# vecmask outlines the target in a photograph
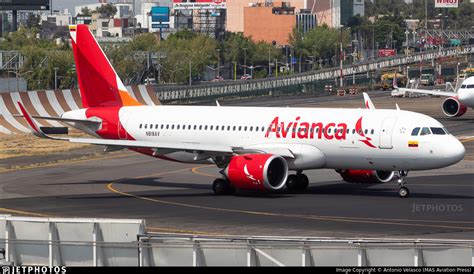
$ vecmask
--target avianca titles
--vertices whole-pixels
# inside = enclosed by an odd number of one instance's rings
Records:
[[[335,169],[347,182],[370,182],[379,183],[398,180],[400,197],[407,197],[409,193],[405,179],[409,170],[422,170],[442,168],[456,163],[463,159],[465,152],[463,145],[436,120],[423,114],[401,110],[375,109],[371,101],[367,109],[293,108],[200,106],[143,106],[128,94],[122,82],[86,25],[70,26],[70,31],[82,101],[84,109],[67,111],[60,117],[30,116],[23,106],[19,103],[23,115],[29,124],[34,134],[40,137],[79,143],[86,143],[106,146],[106,152],[124,148],[162,159],[190,163],[205,163],[214,164],[221,169],[222,178],[213,181],[213,189],[216,194],[229,194],[238,189],[267,190],[278,190],[286,187],[290,191],[301,191],[308,187],[309,179],[303,172],[312,169]],[[35,119],[51,119],[61,121],[94,137],[92,138],[73,138],[55,137],[45,134],[36,124]]]

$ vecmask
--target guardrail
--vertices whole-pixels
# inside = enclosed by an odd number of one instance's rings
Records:
[[[474,240],[408,239],[356,239],[285,237],[209,236],[147,233],[144,220],[126,219],[62,218],[45,218],[0,216],[0,250],[5,250],[5,260],[0,258],[2,264],[20,265],[79,266],[385,266],[474,266]]]
[[[47,218],[0,216],[0,248],[5,250],[5,263],[16,265],[43,265],[56,266],[60,265],[73,266],[120,266],[137,265],[137,235],[145,233],[145,220],[129,219],[68,218]]]
[[[284,237],[216,237],[165,235],[156,235],[150,234],[140,236],[140,266],[147,266],[385,266],[470,266],[474,265],[473,248],[474,241],[436,240],[380,239],[351,239]]]
[[[239,94],[249,92],[265,90],[271,90],[299,85],[306,84],[329,79],[338,79],[341,75],[340,68],[335,67],[314,71],[307,72],[275,78],[268,78],[256,80],[240,81],[225,81],[216,83],[212,83],[204,86],[156,86],[157,94],[161,101],[170,101],[212,96],[216,97],[226,95]],[[474,45],[468,45],[463,47],[447,48],[440,50],[390,57],[367,61],[354,65],[347,65],[343,67],[343,76],[365,73],[385,68],[416,63],[427,61],[442,57],[456,56],[461,55],[474,54]]]

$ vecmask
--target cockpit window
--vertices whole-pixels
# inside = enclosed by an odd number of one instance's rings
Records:
[[[461,88],[466,88],[466,85],[461,85]]]
[[[446,134],[444,130],[442,128],[434,127],[429,128],[431,129],[431,132],[435,135],[444,135]]]
[[[466,85],[466,88],[474,88],[474,85]]]
[[[411,134],[413,136],[417,136],[419,134],[420,128],[421,127],[418,127],[414,128]]]
[[[423,127],[421,131],[421,135],[420,133],[421,136],[426,135],[427,135],[431,134],[430,129],[427,127]]]

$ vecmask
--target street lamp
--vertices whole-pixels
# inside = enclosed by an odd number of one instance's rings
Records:
[[[247,68],[246,61],[246,54],[247,48],[243,48],[244,52],[244,75],[248,74],[246,72],[246,66]]]
[[[219,47],[217,50],[218,63],[217,61],[217,73],[219,77],[220,75],[220,53],[221,49]]]

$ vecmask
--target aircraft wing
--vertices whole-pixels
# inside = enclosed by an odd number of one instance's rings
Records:
[[[408,92],[426,94],[438,96],[444,96],[448,97],[455,96],[458,94],[455,92],[450,92],[435,90],[414,89],[407,88],[396,88],[399,90],[404,92]]]
[[[34,120],[32,116],[28,113],[22,104],[18,102],[19,107],[33,134],[41,138],[66,141],[74,143],[79,143],[97,145],[102,145],[106,146],[106,151],[112,151],[123,148],[149,148],[154,150],[156,154],[164,154],[176,151],[209,152],[214,155],[225,154],[240,154],[257,153],[266,154],[266,153],[279,155],[288,158],[294,158],[293,154],[289,149],[281,147],[270,147],[254,148],[233,147],[222,145],[210,145],[193,142],[158,142],[127,140],[107,139],[91,138],[80,138],[54,137],[44,133]],[[67,119],[58,119],[58,120],[70,122],[78,122],[83,120]],[[51,118],[49,117],[33,116],[36,118]],[[88,122],[95,123],[95,121],[83,121]]]

